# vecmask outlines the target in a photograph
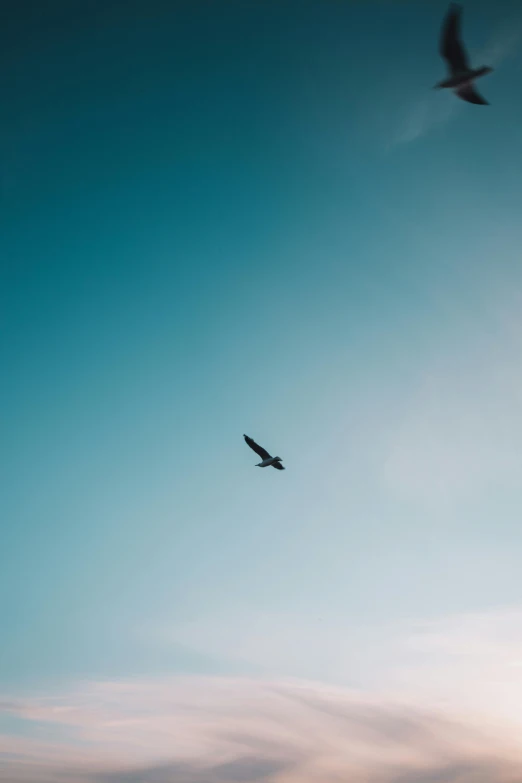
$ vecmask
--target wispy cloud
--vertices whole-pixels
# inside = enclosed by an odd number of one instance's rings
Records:
[[[389,146],[393,146],[410,143],[420,138],[433,130],[444,126],[457,115],[462,108],[453,95],[445,92],[428,92],[404,110],[397,122],[397,129],[389,142]]]
[[[480,61],[488,64],[494,67],[498,67],[501,63],[509,59],[519,51],[522,40],[522,12],[516,11],[513,15],[503,21],[493,33],[490,39],[486,45],[477,56]]]
[[[522,778],[522,751],[518,740],[521,724],[519,713],[522,688],[522,611],[517,608],[481,614],[460,615],[435,621],[404,624],[391,635],[386,650],[390,662],[379,689],[355,691],[306,680],[234,678],[179,677],[82,683],[49,696],[3,700],[2,713],[24,724],[23,734],[0,736],[0,780],[11,783],[201,783],[296,783],[353,779],[366,783],[487,783],[518,783]],[[53,742],[43,742],[38,736],[41,726],[53,727]]]
[[[360,692],[382,700],[393,699],[430,708],[436,705],[456,712],[461,711],[522,728],[518,705],[522,699],[522,609],[516,607],[480,613],[461,614],[428,621],[409,620],[371,626],[348,627],[335,617],[315,624],[303,616],[233,614],[204,617],[171,633],[172,640],[210,651],[234,661],[247,661],[255,664],[271,679],[286,677],[297,671],[301,677],[326,679],[332,683],[351,683]],[[308,664],[297,668],[293,663],[297,658],[308,659]],[[269,642],[281,638],[281,648]]]
[[[382,783],[416,780],[476,781],[480,775],[494,783],[513,780],[522,769],[517,751],[498,736],[471,729],[457,718],[307,683],[257,682],[251,680],[174,678],[169,680],[96,684],[55,697],[21,705],[16,713],[28,721],[47,721],[74,732],[75,748],[66,743],[46,749],[28,739],[18,741],[0,769],[1,780],[31,782],[69,780],[91,782],[195,783],[269,781],[338,781],[351,775],[362,781]]]

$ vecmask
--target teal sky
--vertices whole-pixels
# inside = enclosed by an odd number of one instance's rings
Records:
[[[384,667],[372,641],[391,625],[521,605],[522,420],[521,321],[522,98],[521,17],[515,2],[467,2],[463,30],[473,58],[497,67],[480,85],[491,107],[469,106],[431,87],[445,75],[436,44],[445,3],[314,0],[191,2],[150,0],[33,3],[26,0],[8,8],[0,27],[0,106],[1,423],[0,684],[4,693],[30,692],[87,679],[195,674],[303,677],[346,686],[378,684]],[[257,469],[243,432],[284,458],[286,473]],[[331,651],[344,644],[356,658],[344,667]]]

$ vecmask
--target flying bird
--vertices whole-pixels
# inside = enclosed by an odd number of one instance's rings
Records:
[[[263,467],[271,466],[279,470],[285,470],[284,466],[281,464],[282,460],[279,456],[273,457],[263,448],[256,443],[253,439],[244,434],[244,438],[249,447],[261,457],[262,461],[255,466]]]
[[[453,89],[456,95],[463,100],[473,104],[488,105],[487,101],[476,91],[473,84],[476,79],[492,72],[493,68],[487,66],[483,66],[477,69],[471,69],[468,57],[460,38],[460,26],[462,7],[456,3],[451,3],[443,24],[440,42],[440,54],[447,61],[450,76],[436,85],[435,89],[446,88]]]

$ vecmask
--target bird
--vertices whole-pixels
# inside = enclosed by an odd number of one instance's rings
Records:
[[[435,89],[451,88],[459,98],[470,103],[480,105],[489,105],[487,101],[475,90],[474,81],[478,78],[492,72],[493,68],[486,66],[475,69],[471,69],[467,54],[460,38],[460,26],[462,10],[462,6],[453,2],[450,5],[443,24],[440,41],[440,55],[447,61],[450,77],[435,85]]]
[[[273,457],[262,447],[257,444],[254,440],[245,434],[244,433],[244,438],[249,447],[261,457],[262,461],[255,466],[265,468],[263,467],[271,466],[279,470],[286,470],[282,464],[282,460],[279,456]]]

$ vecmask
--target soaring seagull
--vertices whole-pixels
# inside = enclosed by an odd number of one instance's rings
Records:
[[[255,466],[263,467],[271,466],[279,470],[283,470],[286,468],[281,464],[282,460],[279,456],[273,457],[263,448],[256,443],[253,439],[244,434],[244,438],[249,447],[261,457],[262,461]]]
[[[449,70],[449,78],[437,84],[435,88],[448,88],[453,89],[456,95],[463,100],[477,105],[488,105],[487,101],[475,90],[473,82],[478,78],[492,72],[493,68],[486,66],[475,69],[470,68],[468,57],[460,38],[460,26],[462,7],[456,3],[451,3],[443,24],[440,41],[440,54],[446,60]]]

